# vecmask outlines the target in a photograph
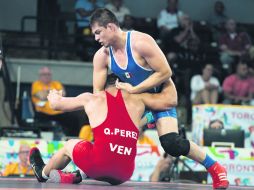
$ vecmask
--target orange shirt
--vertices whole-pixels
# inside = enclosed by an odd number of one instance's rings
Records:
[[[41,101],[38,97],[34,96],[39,92],[43,91],[48,90],[48,91],[52,89],[61,90],[63,90],[64,89],[61,83],[57,81],[52,81],[48,84],[47,85],[38,80],[34,82],[33,82],[31,91],[32,97],[32,101],[34,105],[37,112],[40,112],[51,115],[55,115],[63,112],[59,111],[56,111],[50,108],[49,103],[47,100],[43,101]]]
[[[84,125],[81,129],[79,133],[79,138],[80,138],[87,141],[92,142],[93,140],[93,133],[90,125]]]
[[[7,165],[6,166],[6,167],[3,173],[3,176],[18,175],[34,175],[32,168],[28,167],[24,167],[20,165],[18,164],[20,163],[11,163]]]
[[[142,135],[142,136],[138,138],[138,144],[142,145],[147,144],[153,146],[157,145],[156,144],[153,139],[152,139],[149,137],[145,135]]]

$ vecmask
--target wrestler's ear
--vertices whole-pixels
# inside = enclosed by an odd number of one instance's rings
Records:
[[[115,31],[116,29],[116,28],[115,24],[111,23],[108,23],[107,25],[107,29],[108,27],[111,31]]]
[[[115,83],[115,87],[119,89],[120,89],[119,86],[119,79],[116,79]]]

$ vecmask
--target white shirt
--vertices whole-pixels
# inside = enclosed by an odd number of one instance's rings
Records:
[[[161,11],[157,20],[157,25],[159,28],[163,26],[170,30],[174,28],[178,27],[179,24],[178,23],[179,17],[183,15],[183,12],[182,11],[178,11],[178,12],[173,14],[169,13],[166,9],[165,9],[161,10]]]
[[[123,6],[122,5],[118,11],[117,9],[114,5],[110,4],[106,4],[108,5],[105,5],[105,8],[109,9],[110,11],[114,13],[119,22],[119,23],[123,23],[124,19],[125,14],[126,15],[130,15],[130,11],[127,7]]]
[[[202,77],[202,75],[194,75],[191,79],[191,100],[195,100],[194,99],[199,91],[205,88],[205,84],[208,83],[212,84],[216,86],[220,87],[220,85],[219,81],[216,77],[212,77],[208,80],[210,81],[204,81]]]

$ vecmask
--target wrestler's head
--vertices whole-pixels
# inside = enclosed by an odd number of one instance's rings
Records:
[[[115,86],[116,80],[120,80],[119,81],[121,80],[113,73],[109,74],[108,74],[106,83],[105,88],[105,89],[109,87]]]
[[[115,35],[117,30],[119,30],[119,23],[116,17],[112,12],[107,9],[103,8],[102,8],[94,11],[92,15],[90,20],[90,24],[92,32],[95,36],[95,40],[99,42],[102,46],[107,47],[111,45],[116,40]]]

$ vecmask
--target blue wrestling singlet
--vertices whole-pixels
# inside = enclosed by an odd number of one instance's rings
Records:
[[[151,69],[145,68],[141,66],[137,63],[132,55],[131,43],[130,36],[131,38],[131,33],[129,30],[127,33],[126,47],[127,63],[127,64],[126,68],[122,68],[122,67],[118,65],[114,58],[112,47],[109,48],[110,56],[111,60],[110,65],[110,67],[113,73],[119,77],[122,81],[129,83],[134,86],[138,85],[155,72]],[[155,120],[162,117],[172,117],[176,118],[177,116],[176,110],[175,108],[171,108],[171,109],[164,111],[153,111],[153,115]],[[149,90],[148,92],[153,93],[160,92],[162,85]]]

